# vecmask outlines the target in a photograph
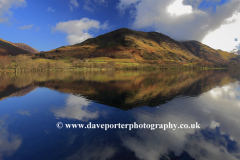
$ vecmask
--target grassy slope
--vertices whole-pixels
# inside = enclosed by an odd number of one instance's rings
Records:
[[[229,60],[237,58],[237,55],[232,53],[230,53],[223,51],[219,50],[215,50],[210,47],[203,44],[197,41],[187,41],[182,43],[191,53],[200,58],[211,62],[224,63],[230,62],[229,61]]]
[[[114,61],[119,64],[142,64],[165,63],[170,63],[183,64],[196,63],[200,61],[204,61],[216,63],[223,64],[229,63],[229,60],[238,60],[236,55],[225,52],[219,50],[215,50],[199,42],[195,41],[190,41],[181,43],[172,39],[169,37],[160,33],[154,32],[143,32],[130,30],[126,28],[122,28],[99,36],[98,37],[89,39],[79,44],[72,45],[68,46],[64,46],[50,51],[45,53],[41,53],[41,57],[56,59],[65,59],[76,58],[85,59],[91,62],[101,62]]]
[[[82,43],[69,46],[65,46],[45,53],[45,58],[53,58],[57,57],[61,58],[68,58],[72,57],[84,59],[89,59],[93,61],[98,61],[99,57],[103,57],[114,58],[118,62],[144,63],[150,63],[156,61],[157,63],[172,62],[176,62],[180,63],[187,62],[194,60],[198,60],[199,59],[190,52],[180,43],[162,34],[154,32],[148,32],[150,33],[143,32],[139,32],[130,30],[124,28],[99,36],[95,38],[89,39]]]
[[[12,43],[4,40],[2,39],[0,39],[0,55],[13,55],[24,54],[28,54],[29,52],[18,47]]]

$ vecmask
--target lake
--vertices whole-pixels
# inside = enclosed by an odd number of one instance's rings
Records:
[[[49,159],[72,160],[103,160],[107,159],[120,160],[165,160],[169,159],[176,160],[236,160],[240,158],[240,72],[224,70],[209,70],[205,71],[111,71],[53,72],[24,73],[10,74],[0,74],[0,160],[45,160]]]

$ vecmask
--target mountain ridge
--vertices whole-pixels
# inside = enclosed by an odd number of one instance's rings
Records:
[[[20,48],[25,50],[31,53],[39,53],[39,51],[32,47],[26,44],[22,43],[12,43],[15,45]]]
[[[15,56],[19,54],[29,54],[30,52],[25,50],[21,48],[20,48],[11,42],[5,40],[0,38],[0,55],[3,56],[10,55]]]
[[[189,61],[194,60],[198,60],[198,57],[194,56],[191,52],[187,50],[185,46],[178,42],[163,34],[155,32],[148,32],[134,31],[126,28],[122,28],[99,36],[95,38],[91,38],[81,43],[73,45],[65,46],[46,52],[45,53],[44,57],[49,58],[53,58],[57,57],[61,59],[67,56],[83,59],[87,58],[106,57],[118,59],[130,59],[135,62],[140,63],[148,63],[151,61],[159,61],[156,63],[163,63],[167,61],[175,61],[180,63]]]
[[[44,53],[44,57],[52,59],[53,58],[64,59],[66,56],[81,59],[87,59],[90,61],[97,58],[102,57],[106,57],[114,59],[127,59],[133,62],[138,63],[167,63],[188,64],[192,63],[197,64],[204,63],[211,66],[218,65],[225,65],[231,62],[231,61],[238,62],[239,58],[237,55],[222,51],[212,49],[212,48],[197,41],[188,41],[180,42],[175,40],[170,37],[158,32],[149,32],[135,31],[125,28],[121,28],[102,35],[96,36],[98,37],[88,39],[81,43],[73,44],[75,45],[63,46],[58,48]]]
[[[113,61],[120,65],[129,65],[133,64],[140,65],[146,65],[150,64],[159,65],[167,64],[176,65],[195,65],[215,67],[224,67],[237,65],[240,61],[240,56],[232,53],[225,52],[220,50],[216,50],[195,40],[187,41],[180,42],[175,40],[168,36],[161,33],[155,32],[150,32],[136,31],[126,28],[121,28],[98,36],[94,38],[90,38],[81,43],[78,43],[73,45],[63,46],[49,51],[32,54],[33,58],[42,58],[60,60],[66,60],[70,63],[70,59],[79,59],[83,61],[90,62],[106,63],[110,61]],[[13,46],[20,45],[18,44],[13,44]],[[8,46],[9,44],[12,42],[8,42]]]

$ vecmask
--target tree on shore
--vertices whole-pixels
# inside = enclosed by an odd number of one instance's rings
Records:
[[[58,69],[64,69],[66,66],[64,62],[63,61],[59,61],[55,63],[55,68]]]
[[[23,69],[27,69],[31,70],[32,68],[32,63],[33,65],[32,61],[33,60],[29,57],[25,55],[18,55],[13,58],[13,59],[15,63],[15,67],[16,73],[18,69],[23,70]]]
[[[53,67],[54,69],[54,64],[51,62],[47,62],[47,67],[50,71]]]
[[[81,66],[82,62],[83,64],[82,60],[78,59],[71,59],[72,65],[73,67],[77,67]]]
[[[4,69],[5,72],[10,64],[11,60],[9,56],[0,56],[0,68]]]

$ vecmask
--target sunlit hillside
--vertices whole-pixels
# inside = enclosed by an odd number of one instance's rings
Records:
[[[213,49],[199,42],[195,41],[180,42],[176,41],[165,35],[157,32],[148,32],[134,31],[126,28],[122,28],[99,36],[95,38],[91,38],[81,43],[73,45],[65,46],[43,53],[37,54],[36,58],[65,59],[75,58],[83,60],[87,60],[89,62],[103,62],[114,61],[117,63],[121,63],[125,65],[130,63],[143,64],[158,64],[195,65],[205,63],[210,66],[213,66],[217,64],[224,65],[231,62],[230,60],[237,62],[239,58],[234,54]]]

